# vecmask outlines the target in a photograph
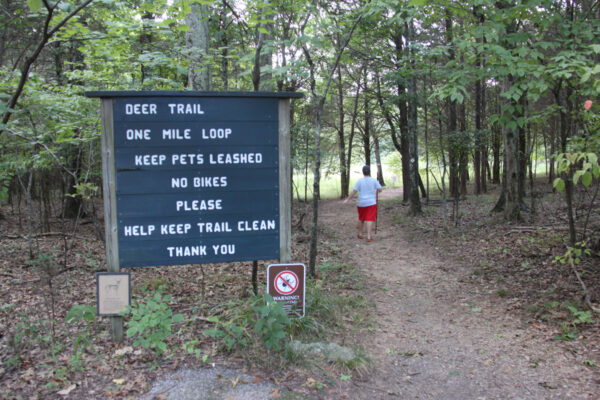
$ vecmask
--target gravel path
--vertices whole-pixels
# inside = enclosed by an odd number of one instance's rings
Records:
[[[156,382],[151,390],[144,396],[142,400],[152,400],[157,399],[166,400],[246,400],[267,399],[276,392],[273,384],[267,381],[259,380],[252,376],[230,369],[218,367],[214,368],[203,368],[195,370],[182,370],[169,375]]]

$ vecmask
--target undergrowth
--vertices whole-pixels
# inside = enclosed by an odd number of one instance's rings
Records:
[[[439,200],[432,200],[429,207],[423,199],[424,214],[411,218],[407,213],[408,207],[396,199],[383,203],[391,213],[392,222],[405,231],[408,237],[426,241],[446,257],[464,265],[470,273],[471,284],[485,286],[491,296],[509,303],[511,310],[521,312],[525,322],[537,321],[548,324],[556,333],[553,337],[558,340],[573,340],[586,330],[598,326],[598,315],[590,310],[577,277],[567,263],[562,264],[554,261],[565,257],[569,250],[563,199],[551,193],[551,188],[546,184],[538,182],[534,214],[528,209],[522,210],[522,220],[516,223],[506,222],[501,213],[495,213],[491,211],[499,195],[498,188],[480,196],[469,194],[466,199],[459,201],[458,214],[454,212],[452,202],[447,202],[446,206]],[[600,257],[588,250],[585,257],[576,258],[581,280],[587,282],[587,299],[597,304],[600,300]],[[592,219],[589,223],[590,227],[597,227],[600,221]],[[538,192],[548,191],[547,195],[541,196]],[[530,206],[530,198],[525,201]]]

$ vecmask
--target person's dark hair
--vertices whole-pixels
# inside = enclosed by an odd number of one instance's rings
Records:
[[[368,165],[364,165],[362,168],[363,175],[368,176],[370,176],[370,166]]]

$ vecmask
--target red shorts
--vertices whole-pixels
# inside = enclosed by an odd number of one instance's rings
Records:
[[[359,221],[370,221],[374,222],[376,220],[377,210],[377,204],[365,207],[357,207],[358,211],[358,215]]]

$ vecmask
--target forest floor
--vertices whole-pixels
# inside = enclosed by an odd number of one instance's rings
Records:
[[[573,341],[556,340],[564,328],[538,317],[529,307],[540,302],[548,303],[549,298],[525,298],[522,293],[531,293],[541,281],[521,286],[521,293],[511,287],[520,271],[503,271],[506,254],[518,255],[523,246],[513,237],[508,244],[506,237],[516,226],[489,224],[484,232],[480,229],[457,241],[442,237],[441,223],[434,226],[419,226],[423,219],[404,217],[407,208],[398,203],[397,192],[390,190],[383,192],[375,241],[368,243],[355,237],[355,207],[343,207],[338,200],[322,202],[321,220],[327,235],[338,239],[349,262],[356,264],[368,275],[371,296],[376,303],[375,318],[377,329],[371,334],[364,334],[362,343],[372,356],[374,368],[347,391],[348,399],[591,399],[600,397],[600,351],[598,326],[590,326]],[[482,271],[482,264],[490,263],[490,257],[480,257],[479,253],[497,245],[499,240],[509,250],[493,253],[491,271]],[[461,205],[463,214],[478,213],[466,202]],[[564,280],[564,274],[547,269],[546,273],[555,279]],[[429,224],[441,210],[429,210]],[[559,281],[546,287],[556,289],[566,286]],[[498,271],[505,276],[503,280],[498,280]],[[543,279],[545,274],[541,271],[536,279]],[[523,235],[524,229],[511,234]]]
[[[459,203],[458,222],[443,217],[451,212],[438,201],[425,207],[423,217],[407,217],[407,207],[401,203],[398,189],[384,190],[380,206],[378,227],[374,242],[356,239],[356,208],[333,199],[320,202],[320,247],[316,299],[326,302],[325,292],[338,307],[335,315],[327,314],[328,308],[321,308],[321,320],[330,322],[331,333],[317,338],[364,351],[371,362],[352,368],[309,360],[291,361],[250,345],[241,351],[223,352],[221,344],[201,333],[214,326],[209,316],[232,317],[230,310],[243,310],[253,288],[249,282],[249,263],[131,269],[133,297],[139,299],[157,291],[173,296],[168,306],[185,316],[186,323],[177,325],[168,341],[170,356],[164,357],[135,345],[130,337],[121,344],[112,343],[107,332],[107,320],[64,322],[73,304],[95,305],[95,272],[105,270],[103,246],[90,219],[79,221],[75,227],[53,218],[48,231],[29,238],[27,218],[17,209],[6,206],[0,209],[0,342],[0,399],[49,398],[75,399],[104,398],[180,399],[185,390],[191,391],[191,398],[356,399],[592,399],[600,395],[600,327],[597,316],[590,313],[582,302],[581,287],[569,267],[551,261],[565,251],[564,208],[547,187],[537,201],[535,221],[516,225],[503,222],[501,216],[488,213],[498,195],[472,196]],[[307,262],[307,227],[310,216],[307,204],[295,204],[293,261]],[[578,267],[596,304],[600,296],[600,266],[596,257],[586,257]],[[209,395],[199,395],[199,386],[184,387],[186,383],[203,380],[212,381]],[[182,350],[182,345],[196,339],[200,358]],[[265,282],[264,268],[259,268],[259,282]],[[595,213],[589,227],[598,228]],[[44,254],[32,262],[29,253]],[[586,215],[586,207],[580,208],[580,217]]]

